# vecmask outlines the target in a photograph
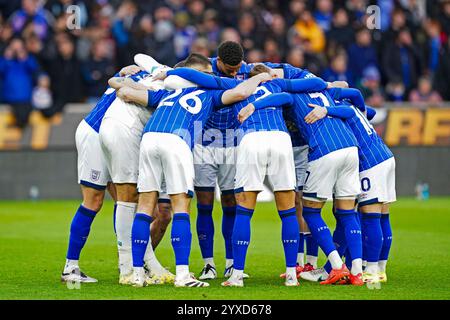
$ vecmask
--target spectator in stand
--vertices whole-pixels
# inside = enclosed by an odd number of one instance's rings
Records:
[[[201,25],[203,21],[203,17],[205,10],[205,5],[204,1],[196,0],[192,0],[187,3],[188,14],[190,25],[194,27],[197,27]],[[178,12],[175,16],[179,14]]]
[[[257,32],[255,19],[252,13],[245,12],[239,17],[238,24],[238,30],[240,34],[241,38],[241,42],[244,49],[246,51],[256,48],[260,48],[262,44],[263,40],[262,35]]]
[[[47,14],[43,8],[43,2],[40,0],[22,0],[22,7],[11,16],[10,22],[15,34],[19,34],[29,25],[31,25],[35,34],[41,39],[45,39],[48,35],[49,23]]]
[[[45,7],[53,17],[58,18],[67,14],[67,10],[70,6],[74,5],[78,7],[80,11],[79,19],[80,26],[83,28],[87,25],[89,17],[88,9],[85,3],[87,1],[79,0],[50,0],[46,2]]]
[[[386,93],[388,100],[392,101],[393,102],[401,102],[405,100],[406,92],[405,87],[401,80],[399,79],[395,79],[387,84],[386,87]]]
[[[448,36],[447,41],[441,50],[439,60],[439,65],[434,79],[434,83],[436,88],[442,97],[446,100],[450,100],[450,89],[449,91],[450,85],[450,38]]]
[[[209,51],[208,40],[205,38],[197,38],[193,43],[189,51],[193,53],[198,53],[203,55],[209,57],[211,53],[210,49]]]
[[[176,56],[175,51],[174,38],[175,28],[172,22],[173,18],[173,12],[169,8],[165,7],[161,7],[156,9],[154,15],[155,19],[154,30],[154,35],[157,46],[154,48],[155,56],[154,54],[155,59],[161,63],[171,66],[175,64],[179,61]]]
[[[39,74],[36,87],[33,89],[31,102],[33,109],[43,111],[48,109],[52,107],[53,103],[52,94],[50,88],[51,87],[50,78],[47,74]]]
[[[304,0],[291,0],[289,4],[289,9],[287,12],[285,17],[287,26],[291,26],[294,25],[296,21],[300,18],[300,16],[306,8],[306,1]]]
[[[406,23],[406,16],[404,12],[401,8],[396,8],[392,13],[390,27],[383,34],[382,47],[383,45],[382,50],[384,46],[394,42],[398,33],[404,28],[407,26]]]
[[[278,50],[279,50],[281,55],[284,57],[286,53],[286,50],[288,46],[286,34],[286,26],[285,21],[282,15],[278,14],[274,14],[273,16],[272,14],[272,19],[270,25],[269,38],[271,38],[277,42]]]
[[[2,54],[6,48],[8,44],[12,38],[14,34],[12,27],[7,23],[2,21],[2,23],[0,23],[0,54]]]
[[[375,49],[372,45],[372,40],[371,35],[369,30],[364,27],[358,29],[356,36],[356,43],[349,46],[348,51],[348,58],[350,62],[349,69],[357,83],[362,77],[363,70],[368,67],[371,66],[378,68],[377,55]]]
[[[419,27],[426,18],[426,1],[424,0],[399,0],[400,4],[403,8],[405,10],[407,21],[409,21],[412,27],[413,26],[415,27],[413,28]],[[383,1],[387,1],[389,0],[385,0]]]
[[[70,102],[81,102],[84,98],[84,89],[81,71],[81,64],[75,54],[75,45],[74,41],[69,34],[61,33],[56,36],[57,57],[50,63],[49,70],[48,69],[51,80],[51,86],[53,94],[53,107],[43,112],[45,116],[50,117],[57,113],[62,112],[66,104]]]
[[[282,61],[282,56],[281,56],[277,41],[276,42],[274,38],[269,38],[264,41],[265,61],[268,61],[276,63],[281,63]]]
[[[441,8],[439,16],[439,22],[442,28],[443,34],[444,32],[445,37],[450,37],[450,0],[444,0],[446,1],[441,1]]]
[[[434,74],[438,67],[439,59],[439,55],[441,47],[441,41],[440,36],[441,32],[439,24],[435,21],[430,20],[425,23],[426,27],[426,31],[428,38],[428,46],[425,47],[425,53],[427,56],[427,72],[430,74]]]
[[[331,25],[333,17],[333,2],[330,0],[320,0],[316,1],[316,9],[314,12],[314,19],[324,32],[328,32],[331,28]]]
[[[428,77],[424,76],[419,79],[418,86],[416,89],[412,90],[409,96],[409,101],[414,102],[419,102],[438,103],[442,102],[442,98],[438,92],[433,89],[431,79]]]
[[[227,41],[241,42],[241,37],[237,30],[233,28],[225,28],[222,32],[220,36],[220,42]]]
[[[327,40],[327,46],[336,48],[332,51],[337,51],[338,47],[344,48],[348,48],[353,41],[355,36],[353,28],[349,25],[349,19],[347,11],[343,8],[338,8],[333,16],[331,29],[327,32],[326,36]]]
[[[209,50],[212,51],[216,50],[219,43],[220,33],[220,27],[218,21],[218,15],[216,11],[212,9],[208,9],[204,14],[203,27],[203,36],[207,38]]]
[[[83,78],[86,85],[86,91],[88,99],[88,102],[94,103],[101,97],[105,89],[105,83],[115,74],[115,67],[110,54],[112,50],[105,38],[97,41],[92,45],[91,54],[88,60],[83,63],[82,70]]]
[[[310,11],[306,10],[301,13],[300,17],[295,24],[294,27],[300,37],[308,42],[309,42],[309,47],[312,53],[320,53],[324,50],[325,46],[325,37],[323,31],[314,19]]]
[[[417,85],[417,81],[421,71],[421,62],[419,50],[414,44],[409,30],[405,28],[398,33],[395,43],[391,44],[386,49],[383,55],[383,71],[387,79],[387,82],[395,82],[400,79],[404,85],[406,90],[408,91]]]
[[[248,51],[246,55],[245,61],[248,63],[254,63],[266,61],[265,60],[264,52],[261,50],[257,49],[253,49],[249,51]]]
[[[347,10],[348,10],[351,16],[351,21],[353,22],[357,22],[357,24],[362,24],[364,18],[366,14],[366,10],[368,5],[368,1],[364,0],[347,0],[346,3]]]
[[[135,52],[139,52],[146,53],[152,56],[156,54],[155,46],[156,48],[156,43],[154,31],[154,26],[152,16],[148,14],[144,14],[140,19],[138,25],[134,28],[133,33],[133,38],[132,36],[133,46]]]
[[[294,48],[290,50],[287,56],[286,61],[293,66],[299,68],[305,68],[305,60],[304,53],[302,49],[298,47],[294,47]]]
[[[383,88],[381,86],[380,78],[380,74],[377,68],[372,66],[367,68],[363,72],[363,77],[360,83],[357,87],[359,88],[365,99],[368,104],[374,107],[379,108],[383,106],[385,100]]]
[[[270,23],[270,13],[266,11],[266,8],[263,9],[261,5],[261,1],[257,0],[240,0],[240,5],[239,12],[245,12],[250,13],[253,15],[256,32],[258,36],[262,38],[261,41],[265,38],[265,34],[269,31],[266,25]],[[263,5],[266,6],[266,4]]]
[[[112,33],[117,44],[117,61],[118,65],[127,65],[133,62],[133,57],[134,55],[132,51],[131,40],[131,32],[133,24],[136,22],[137,16],[137,8],[134,2],[130,0],[124,0],[121,4],[116,13],[115,20],[112,26]]]
[[[174,17],[174,21],[176,30],[175,32],[174,39],[175,53],[178,60],[182,60],[186,58],[189,54],[189,50],[195,40],[197,36],[196,29],[191,25],[189,25],[189,15],[185,12],[178,12]]]
[[[326,81],[330,82],[337,81],[346,81],[350,87],[354,85],[353,81],[353,77],[348,69],[347,57],[345,53],[346,52],[342,52],[333,57],[331,61],[330,67],[326,68],[322,74],[322,78]]]
[[[382,31],[384,31],[388,29],[390,25],[392,12],[394,8],[394,1],[390,0],[377,0],[376,2],[380,9],[380,26]]]
[[[5,50],[3,57],[0,58],[0,74],[3,84],[3,94],[2,92],[3,101],[11,106],[18,127],[22,128],[27,124],[31,108],[31,98],[33,87],[33,78],[34,74],[37,70],[38,66],[35,59],[27,52],[22,39],[18,38],[13,38]]]

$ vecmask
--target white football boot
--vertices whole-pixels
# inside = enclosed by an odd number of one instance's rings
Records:
[[[199,278],[201,280],[212,280],[217,278],[217,272],[215,267],[210,264],[206,264],[202,270],[200,275]]]
[[[130,272],[125,274],[120,274],[119,277],[119,284],[124,285],[132,285],[133,283],[133,271]]]
[[[166,269],[162,267],[160,268],[150,268],[146,265],[145,264],[144,268],[146,276],[146,280],[147,284],[151,285],[156,284],[169,284],[174,282],[175,276],[175,275]]]
[[[292,277],[291,275],[287,275],[285,279],[285,286],[290,287],[295,286],[299,286],[299,283],[296,277]]]
[[[301,278],[308,281],[317,282],[326,280],[328,278],[328,274],[325,270],[324,268],[319,268],[314,270],[306,272],[301,272],[300,275]]]
[[[228,267],[227,267],[224,272],[224,277],[227,278],[231,277],[232,274],[234,269],[233,265],[232,265]],[[246,279],[250,277],[248,274],[244,273],[243,274],[243,279]]]
[[[144,269],[142,268],[134,268],[134,270],[132,276],[132,286],[135,287],[143,287],[147,286],[146,278]]]
[[[209,283],[200,281],[198,280],[190,274],[188,272],[188,274],[181,276],[177,277],[176,275],[174,283],[175,287],[209,287]]]
[[[61,281],[64,282],[85,283],[96,283],[99,281],[96,279],[88,276],[81,271],[79,267],[75,267],[73,268],[64,270],[62,274],[61,275]]]
[[[230,276],[227,280],[221,283],[222,286],[227,287],[244,287],[243,276],[239,277],[235,276]]]

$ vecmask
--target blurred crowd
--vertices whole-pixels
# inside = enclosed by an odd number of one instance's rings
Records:
[[[406,101],[434,103],[450,99],[450,0],[290,0],[19,0],[0,0],[0,103],[11,104],[19,126],[25,126],[31,109],[39,109],[46,118],[62,111],[68,102],[94,102],[102,95],[107,81],[120,67],[132,63],[134,54],[140,52],[149,54],[162,63],[172,66],[191,52],[214,56],[217,45],[224,40],[238,41],[243,45],[247,62],[287,62],[295,66],[307,69],[328,81],[345,80],[352,86],[360,88],[369,104],[379,108],[387,101]],[[378,5],[380,16],[373,16],[366,11],[369,5]],[[377,26],[372,31],[366,25]]]

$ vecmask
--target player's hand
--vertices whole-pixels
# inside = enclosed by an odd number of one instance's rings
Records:
[[[345,81],[334,81],[332,82],[327,82],[328,84],[327,89],[334,88],[348,88],[349,86],[347,82]]]
[[[273,79],[273,76],[270,74],[266,72],[262,73],[259,74],[255,76],[262,82],[260,83],[263,83],[269,81]]]
[[[130,65],[125,67],[120,70],[119,75],[123,77],[123,76],[132,75],[144,70],[144,69],[139,66],[135,65]]]
[[[153,78],[153,81],[162,80],[162,81],[166,79],[167,77],[167,70],[161,70],[155,74],[152,78]]]
[[[313,104],[308,104],[309,108],[310,107],[314,109],[307,115],[306,115],[304,119],[307,124],[312,124],[321,119],[322,119],[327,116],[327,109],[328,108]]]
[[[255,108],[253,104],[251,103],[241,109],[238,115],[238,121],[241,123],[243,123],[246,119],[252,115],[255,110]]]

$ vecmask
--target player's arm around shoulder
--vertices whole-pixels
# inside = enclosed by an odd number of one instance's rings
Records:
[[[350,118],[356,114],[353,108],[343,105],[338,105],[334,107],[325,107],[313,104],[308,104],[309,107],[313,108],[311,112],[307,115],[306,115],[304,119],[307,124],[312,124],[326,117],[327,115],[333,117],[339,118],[344,120]]]
[[[288,106],[292,105],[293,101],[291,94],[287,93],[274,93],[276,94],[271,94],[266,97],[250,103],[239,111],[238,116],[238,122],[242,123],[251,116],[254,112],[256,110],[262,109],[270,107],[277,107]]]
[[[148,88],[147,87],[140,83],[136,82],[132,79],[127,77],[113,77],[108,80],[108,85],[113,88],[117,90],[122,88],[125,87],[129,87],[138,90],[145,90]]]
[[[127,86],[125,86],[120,88],[117,92],[117,97],[124,101],[124,102],[136,104],[140,106],[144,106],[144,107],[148,105],[148,91],[144,86],[144,89],[137,89]]]
[[[260,85],[260,83],[268,81],[272,79],[272,76],[267,73],[261,73],[241,83],[234,88],[225,91],[222,96],[222,103],[225,105],[232,104],[242,100],[246,99],[255,92],[256,88]]]

